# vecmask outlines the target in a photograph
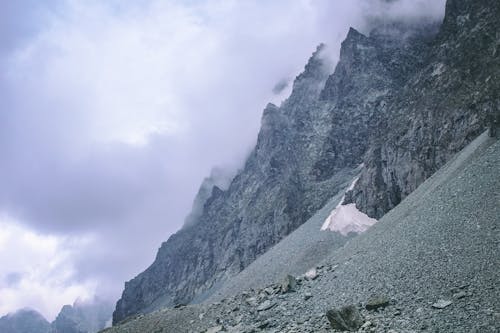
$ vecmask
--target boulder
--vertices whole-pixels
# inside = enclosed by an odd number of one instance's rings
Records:
[[[332,328],[342,331],[355,331],[359,329],[363,325],[364,321],[360,313],[357,308],[353,305],[349,305],[343,307],[339,309],[331,309],[327,311],[326,316],[329,321]]]

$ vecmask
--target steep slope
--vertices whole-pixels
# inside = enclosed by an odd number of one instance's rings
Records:
[[[280,293],[278,285],[272,285],[265,289],[249,291],[214,304],[188,306],[180,309],[164,309],[110,329],[105,332],[202,332],[210,328],[217,332],[331,332],[326,315],[327,310],[352,303],[359,308],[364,322],[369,321],[359,332],[419,332],[497,332],[500,328],[500,309],[497,304],[500,293],[500,195],[500,141],[489,137],[484,133],[463,150],[366,232],[352,239],[341,249],[334,250],[317,268],[318,276],[315,280],[301,280],[294,292]],[[375,294],[383,305],[376,311],[365,308]]]
[[[191,302],[194,297],[215,289],[230,277],[235,275],[284,237],[301,225],[338,192],[343,184],[349,179],[348,174],[360,164],[368,145],[370,119],[376,116],[372,106],[386,90],[386,82],[392,82],[396,76],[389,63],[365,61],[352,63],[353,58],[362,59],[387,49],[396,50],[403,47],[405,43],[383,42],[365,47],[368,38],[351,28],[344,44],[338,68],[344,64],[364,77],[363,82],[358,82],[358,76],[343,70],[334,74],[339,82],[332,80],[332,85],[351,85],[357,88],[345,92],[333,102],[319,98],[329,75],[328,61],[322,58],[323,45],[319,46],[307,64],[303,73],[296,78],[291,95],[280,107],[270,104],[265,109],[262,118],[262,125],[255,148],[248,159],[243,170],[234,178],[226,191],[214,186],[210,197],[205,202],[202,213],[162,245],[154,262],[147,270],[126,284],[122,297],[117,304],[113,319],[115,323],[132,314],[150,311],[156,308]],[[325,151],[326,141],[336,142],[334,152]],[[325,154],[334,159],[333,163],[325,163]],[[397,57],[406,52],[385,52]],[[348,107],[348,101],[354,100],[359,103]],[[365,91],[376,91],[365,95]]]
[[[50,333],[51,331],[50,323],[39,313],[33,310],[24,309],[16,312],[12,314],[9,314],[0,318],[0,332],[5,333]]]

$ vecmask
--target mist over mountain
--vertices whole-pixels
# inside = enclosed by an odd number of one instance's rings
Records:
[[[110,325],[113,308],[112,302],[95,299],[88,301],[83,301],[79,300],[75,301],[73,305],[64,305],[59,313],[52,323],[49,323],[41,314],[34,310],[26,309],[22,309],[7,315],[0,318],[0,332],[5,333],[95,333]]]
[[[500,138],[500,2],[496,0],[370,0],[244,2],[163,0],[94,2],[61,0],[0,3],[0,110],[0,250],[0,333],[113,333],[117,332],[194,333],[320,333],[344,331],[382,333],[414,332],[493,333],[500,332]]]
[[[244,165],[224,190],[216,186],[202,185],[198,202],[203,202],[189,218],[188,224],[162,244],[152,265],[132,280],[128,281],[113,315],[114,324],[157,310],[162,310],[137,321],[137,326],[154,318],[182,326],[200,310],[200,318],[193,327],[208,327],[211,322],[222,333],[226,327],[241,327],[251,323],[234,321],[232,315],[221,318],[223,312],[214,311],[212,321],[203,318],[204,305],[188,307],[183,316],[179,311],[168,312],[167,308],[199,303],[224,302],[240,292],[244,300],[246,288],[266,288],[280,275],[286,275],[286,269],[277,264],[276,257],[282,247],[299,247],[295,257],[288,259],[290,273],[316,264],[352,244],[348,236],[337,231],[336,239],[308,237],[325,243],[332,252],[325,251],[323,246],[293,241],[310,233],[305,225],[316,225],[329,215],[322,208],[334,210],[333,198],[338,198],[337,206],[349,206],[356,211],[350,215],[380,219],[397,207],[427,180],[489,127],[490,135],[495,138],[499,120],[499,64],[498,51],[500,26],[496,18],[500,13],[499,3],[491,0],[471,1],[449,0],[446,4],[446,13],[443,22],[417,16],[410,20],[403,15],[371,16],[366,26],[369,30],[365,34],[351,27],[341,47],[339,59],[333,68],[326,44],[319,45],[299,75],[294,79],[291,95],[280,105],[268,104],[263,113],[257,143]],[[278,291],[275,284],[272,290],[256,291],[255,301],[246,301],[258,311],[249,317],[262,324],[253,329],[267,331],[287,331],[293,327],[260,318],[257,314],[279,305],[272,295]],[[493,202],[488,201],[482,221],[487,225],[499,223]],[[492,177],[481,193],[491,192],[499,178]],[[471,328],[463,320],[448,327]],[[305,256],[305,250],[319,252],[318,256]],[[490,276],[485,275],[485,285],[492,289]],[[307,332],[323,326],[308,325]],[[478,261],[488,262],[489,254]],[[136,327],[133,322],[122,327]],[[487,274],[499,274],[490,269]],[[494,144],[490,139],[485,146]],[[493,168],[499,168],[493,160]]]

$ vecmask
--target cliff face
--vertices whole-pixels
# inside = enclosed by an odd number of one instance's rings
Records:
[[[163,243],[153,264],[145,271],[127,283],[113,315],[114,324],[133,314],[201,299],[223,282],[246,267],[259,256],[303,223],[337,193],[346,179],[346,175],[363,162],[365,167],[355,188],[346,197],[346,202],[355,202],[358,208],[374,217],[379,217],[396,205],[447,160],[483,130],[487,115],[498,111],[498,60],[499,30],[497,21],[499,4],[494,0],[466,1],[450,0],[447,5],[446,17],[438,34],[436,24],[409,25],[395,22],[379,26],[367,37],[352,28],[343,44],[339,62],[331,75],[328,61],[322,57],[323,46],[319,46],[300,75],[295,80],[291,96],[280,106],[269,104],[264,111],[257,143],[243,169],[234,178],[226,190],[213,186],[209,197],[204,196],[203,210],[191,216],[189,223]]]
[[[357,207],[371,216],[379,218],[394,207],[444,164],[447,160],[483,131],[488,118],[498,118],[500,107],[500,59],[499,55],[500,33],[500,25],[497,18],[500,13],[500,2],[490,0],[470,1],[448,0],[446,7],[446,15],[439,33],[426,53],[426,60],[422,68],[407,78],[403,85],[392,94],[390,99],[379,105],[379,114],[385,115],[375,125],[380,133],[372,134],[370,148],[364,159],[366,167],[352,192],[346,198],[346,203],[355,202]]]

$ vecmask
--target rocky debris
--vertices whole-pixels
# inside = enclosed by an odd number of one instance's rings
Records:
[[[247,304],[256,307],[254,306],[258,306],[258,301],[257,297],[248,297],[250,298],[246,298],[245,301]]]
[[[482,136],[384,218],[372,229],[352,239],[341,248],[332,252],[329,258],[316,268],[320,277],[314,280],[303,279],[295,292],[280,293],[280,278],[267,285],[231,295],[216,303],[189,305],[181,309],[167,309],[150,314],[111,329],[105,333],[138,332],[200,333],[214,326],[223,326],[227,332],[248,333],[325,333],[333,331],[325,312],[339,304],[355,304],[362,318],[372,324],[359,327],[358,332],[382,333],[451,332],[457,333],[494,332],[499,289],[499,272],[496,264],[500,257],[498,245],[499,219],[496,189],[500,187],[500,143],[492,143],[486,136]],[[459,291],[466,291],[470,296],[442,310],[433,310],[428,301],[447,297]],[[390,307],[383,311],[369,311],[364,306],[372,295],[390,295]],[[265,311],[257,311],[257,307],[268,300],[277,304]],[[311,299],[304,301],[307,294],[313,295]],[[260,272],[264,272],[268,266],[262,266]],[[270,294],[266,290],[279,291]]]
[[[348,305],[343,307],[339,309],[331,309],[327,311],[326,315],[330,324],[332,328],[342,331],[355,331],[359,329],[364,323],[363,319],[356,306],[352,305]]]
[[[276,293],[277,292],[277,288],[272,287],[268,287],[264,289],[264,293],[265,291],[268,295],[272,295]]]
[[[205,331],[205,333],[218,333],[224,331],[224,327],[220,325],[216,326],[210,328]]]
[[[364,307],[368,310],[376,310],[380,308],[383,308],[389,305],[390,301],[391,300],[387,297],[382,295],[377,295],[379,296],[374,296],[369,299]]]
[[[452,297],[455,299],[460,299],[464,298],[468,296],[468,293],[464,291],[460,291],[458,292],[453,294]]]
[[[361,327],[362,330],[365,330],[374,325],[373,324],[371,321],[366,321]]]
[[[447,307],[453,303],[452,301],[440,299],[436,302],[432,304],[432,307],[438,309],[443,309]]]
[[[305,273],[305,278],[307,278],[309,280],[313,280],[317,278],[318,277],[318,273],[316,269],[317,268],[313,268],[309,270]]]
[[[269,300],[265,300],[264,302],[260,304],[257,308],[257,311],[264,311],[269,309],[275,306],[276,306],[277,303]]]
[[[295,277],[291,275],[287,275],[283,280],[281,283],[280,288],[281,292],[284,293],[290,292],[292,291],[296,291],[297,285],[297,281]]]

